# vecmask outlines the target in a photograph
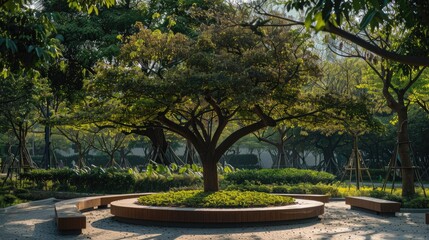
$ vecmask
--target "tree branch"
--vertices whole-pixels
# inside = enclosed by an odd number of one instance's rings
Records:
[[[402,55],[383,49],[378,46],[372,44],[366,40],[358,36],[340,28],[336,27],[332,24],[327,21],[325,27],[320,30],[322,31],[334,34],[340,37],[350,41],[378,55],[383,58],[391,60],[405,64],[415,66],[422,66],[429,67],[429,57],[419,56],[410,56]],[[305,26],[304,22],[298,21],[285,17],[278,16],[271,14],[259,12],[261,14],[266,16],[273,17],[289,21],[295,24]],[[284,25],[289,25],[288,23]]]

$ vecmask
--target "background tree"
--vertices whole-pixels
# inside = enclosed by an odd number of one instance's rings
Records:
[[[415,67],[396,63],[384,58],[380,59],[367,54],[358,48],[341,44],[343,47],[334,44],[335,52],[340,55],[355,57],[362,59],[366,62],[370,70],[369,79],[374,80],[367,82],[371,83],[378,78],[378,86],[373,84],[366,85],[371,89],[381,89],[384,98],[388,106],[393,112],[397,114],[398,120],[397,146],[399,158],[401,159],[403,188],[402,196],[410,196],[414,195],[414,173],[412,160],[410,156],[410,142],[408,130],[408,107],[411,102],[409,96],[414,85],[421,77],[426,67]],[[379,47],[390,51],[398,51],[403,45],[403,39],[409,35],[401,29],[387,26],[376,34],[370,35],[368,32],[366,35],[374,44],[378,44]],[[416,49],[420,46],[416,45]]]
[[[109,159],[105,166],[108,167],[121,167],[115,159],[115,154],[125,147],[130,141],[131,135],[126,135],[122,132],[116,131],[113,129],[102,129],[98,131],[94,138],[94,143],[93,147],[98,150],[108,155]]]
[[[364,82],[365,64],[357,59],[337,58],[331,58],[323,61],[323,77],[314,82],[311,88],[313,92],[326,95],[328,106],[326,110],[315,119],[308,123],[302,122],[301,125],[305,127],[307,131],[313,132],[308,135],[312,139],[314,146],[321,150],[324,158],[321,162],[319,168],[334,173],[340,173],[343,163],[338,162],[336,156],[340,155],[336,151],[343,146],[349,145],[350,138],[343,135],[349,135],[354,143],[353,151],[357,153],[358,149],[357,142],[358,138],[368,132],[378,132],[381,128],[381,123],[374,117],[381,105],[377,98],[361,86]],[[346,155],[345,159],[349,158]]]
[[[93,148],[94,142],[94,134],[81,127],[63,126],[57,126],[56,128],[60,133],[62,135],[73,144],[73,149],[78,153],[78,157],[76,167],[81,168],[87,165],[85,159],[90,150]]]
[[[272,128],[266,129],[269,131],[262,131],[255,133],[255,137],[261,142],[271,145],[276,149],[276,153],[277,157],[273,161],[272,167],[277,168],[294,167],[291,162],[287,162],[287,160],[285,148],[285,144],[291,139],[293,135],[291,133],[293,129],[282,125],[271,129]]]

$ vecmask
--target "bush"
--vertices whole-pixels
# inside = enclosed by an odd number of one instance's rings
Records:
[[[429,208],[429,199],[428,199],[424,197],[416,197],[416,198],[406,201],[403,202],[403,207],[408,208]]]
[[[311,170],[306,170],[291,168],[285,168],[283,169],[271,169],[249,170],[243,170],[230,173],[225,176],[225,180],[237,184],[241,184],[247,181],[253,181],[258,182],[262,184],[286,184],[309,183],[315,184],[319,183],[331,183],[335,180],[335,176],[331,174],[326,172],[322,172]]]
[[[3,200],[6,204],[10,205],[8,204],[12,204],[16,201],[15,200],[19,199],[17,197],[11,194],[6,194],[3,196]]]
[[[35,186],[39,189],[47,188],[47,183],[48,181],[52,181],[52,172],[55,170],[35,169],[28,172],[22,173],[20,174],[20,178],[23,179],[31,181],[37,185]]]
[[[372,197],[382,199],[393,201],[400,202],[402,202],[402,198],[401,197],[384,191],[378,190],[374,190],[370,192],[369,191],[369,196]]]
[[[33,170],[29,172],[21,174],[21,178],[32,181],[36,184],[39,189],[47,188],[48,182],[52,181],[52,191],[67,190],[71,190],[80,192],[97,193],[127,193],[131,192],[166,191],[172,188],[177,188],[195,186],[201,186],[202,180],[201,175],[198,171],[199,167],[192,165],[179,166],[175,165],[170,166],[158,165],[149,165],[146,172],[140,174],[137,170],[131,169],[125,169],[111,168],[105,169],[101,167],[86,167],[78,170],[69,168],[44,170],[42,169]],[[25,197],[28,193],[23,193]]]
[[[202,185],[202,179],[194,175],[185,175],[173,174],[169,176],[161,175],[148,175],[144,174],[136,181],[134,189],[135,192],[150,192],[167,191],[173,188],[181,188],[185,187],[198,186],[198,187]]]
[[[185,207],[223,208],[241,208],[254,207],[277,206],[282,206],[291,204],[294,202],[294,198],[272,195],[266,193],[254,192],[229,191],[209,192],[205,192],[196,190],[198,191],[184,191],[161,193],[154,194],[143,196],[138,199],[139,204],[154,206]]]
[[[72,177],[70,181],[71,185],[75,187],[77,191],[84,192],[112,193],[127,193],[132,191],[136,181],[135,175],[133,171],[118,169],[114,168],[104,169],[100,167],[95,167],[93,168],[86,168],[76,172]]]
[[[60,186],[60,189],[68,189],[69,185],[69,181],[74,174],[75,174],[73,170],[68,168],[63,168],[61,169],[47,169],[49,170],[41,169],[35,169],[25,173],[20,174],[21,179],[29,180],[36,184],[36,187],[39,189],[47,188],[48,181],[52,181],[56,186]],[[52,190],[57,190],[56,188]]]
[[[30,194],[29,190],[20,188],[13,190],[15,196],[16,196],[21,199],[25,199],[30,200],[32,199],[32,195]]]

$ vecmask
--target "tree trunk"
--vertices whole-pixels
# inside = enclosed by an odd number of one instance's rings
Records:
[[[44,137],[45,142],[43,159],[43,163],[46,170],[47,169],[54,167],[51,160],[51,154],[50,150],[51,140],[51,129],[48,123],[45,126],[45,139]],[[50,116],[50,112],[49,105],[50,107],[50,102],[51,101],[47,100],[46,105],[45,119],[49,121]]]
[[[291,165],[290,166],[294,168],[299,168],[301,167],[300,160],[301,162],[301,157],[298,151],[294,148],[292,148],[291,153],[290,161]]]
[[[77,143],[76,146],[77,146],[78,156],[78,161],[77,165],[79,169],[83,168],[85,166],[84,159],[84,154],[82,150],[81,144],[79,143]]]
[[[205,158],[207,159],[202,159],[203,165],[203,172],[204,188],[204,192],[214,192],[219,191],[218,179],[217,166],[217,162],[215,159],[211,158]]]
[[[192,144],[188,139],[186,142],[186,149],[185,154],[186,152],[185,159],[185,163],[188,164],[194,164],[195,150]]]
[[[280,144],[277,146],[278,156],[278,163],[277,167],[280,168],[285,168],[286,166],[286,154],[284,150],[284,144]]]
[[[323,156],[324,158],[322,163],[321,161],[322,169],[323,170],[325,170],[327,172],[334,174],[334,175],[337,174],[337,165],[336,165],[334,152],[330,148],[328,149],[324,149],[323,152]]]
[[[147,129],[141,134],[146,136],[150,139],[152,143],[153,153],[152,160],[159,164],[163,164],[168,165],[172,163],[171,159],[166,158],[167,155],[168,143],[165,136],[164,131],[162,128],[154,127],[152,127]]]
[[[400,159],[402,167],[402,196],[407,197],[415,195],[414,180],[414,172],[413,165],[412,161],[410,157],[410,143],[408,129],[408,120],[407,107],[403,106],[402,108],[397,111],[398,117],[398,136],[397,134],[398,142],[398,152]]]
[[[109,161],[106,165],[106,166],[104,167],[109,168],[116,166],[116,162],[114,158],[114,153],[111,155],[109,155],[110,160]]]
[[[49,168],[53,167],[51,161],[50,144],[51,144],[50,137],[50,128],[47,124],[45,127],[45,136],[44,140],[45,140],[44,154],[43,158],[43,162],[45,169],[49,169]]]

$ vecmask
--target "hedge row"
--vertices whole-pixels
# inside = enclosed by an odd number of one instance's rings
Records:
[[[175,188],[186,187],[195,185],[199,185],[203,182],[200,177],[190,174],[172,174],[164,175],[153,173],[149,175],[145,173],[139,173],[131,169],[126,170],[113,168],[105,169],[98,167],[94,167],[83,171],[73,170],[68,168],[43,170],[39,169],[21,174],[21,178],[28,180],[34,183],[38,189],[47,188],[48,183],[53,182],[50,189],[54,191],[69,190],[78,192],[99,193],[120,193],[139,192],[162,191],[167,191],[171,188]]]
[[[283,169],[271,169],[249,170],[243,170],[230,173],[225,176],[225,180],[235,184],[242,184],[246,182],[255,182],[261,184],[286,184],[309,183],[315,184],[320,183],[331,183],[335,181],[336,177],[330,173],[311,170],[307,170],[291,168],[285,168]]]

